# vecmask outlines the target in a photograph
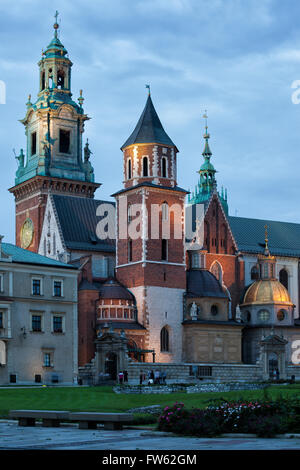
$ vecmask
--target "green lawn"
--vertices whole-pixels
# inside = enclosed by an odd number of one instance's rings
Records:
[[[23,388],[0,389],[0,418],[8,417],[9,410],[14,409],[41,409],[75,411],[92,411],[115,412],[124,411],[133,408],[157,404],[165,406],[174,404],[177,400],[183,402],[187,408],[198,407],[206,407],[208,399],[223,398],[227,400],[234,400],[239,399],[250,400],[264,398],[264,394],[263,390],[250,391],[235,391],[229,392],[189,394],[183,393],[159,394],[142,394],[134,395],[116,394],[112,391],[112,387],[45,387],[41,388]],[[294,385],[270,387],[266,390],[272,399],[281,396],[300,396],[300,384]]]

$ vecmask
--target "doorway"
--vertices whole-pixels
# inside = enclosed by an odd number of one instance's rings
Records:
[[[111,352],[110,352],[106,354],[105,363],[105,374],[109,374],[111,380],[116,380],[117,378],[117,356],[115,353]]]

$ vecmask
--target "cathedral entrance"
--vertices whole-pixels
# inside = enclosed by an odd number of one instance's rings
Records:
[[[270,353],[268,357],[268,361],[269,375],[270,379],[273,379],[275,376],[276,378],[276,370],[278,370],[278,357],[276,353],[272,352],[273,353]]]
[[[106,354],[105,363],[105,374],[109,374],[111,380],[116,380],[117,378],[117,356],[115,353],[111,352],[110,352]]]

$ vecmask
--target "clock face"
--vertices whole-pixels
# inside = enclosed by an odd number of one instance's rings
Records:
[[[21,244],[22,248],[28,248],[32,242],[33,238],[34,230],[34,226],[32,220],[29,218],[27,218],[24,223],[21,229]]]

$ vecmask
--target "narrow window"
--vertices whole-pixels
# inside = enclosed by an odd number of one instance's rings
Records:
[[[54,316],[53,319],[53,332],[56,333],[62,333],[63,331],[63,320],[62,316]]]
[[[132,177],[131,161],[131,159],[129,159],[128,162],[128,179],[131,179]]]
[[[41,86],[41,90],[44,90],[45,88],[45,71],[42,72]]]
[[[258,280],[259,276],[259,272],[257,266],[253,266],[251,269],[251,280]]]
[[[162,221],[168,221],[169,207],[167,202],[164,202],[162,205]]]
[[[3,329],[4,328],[3,317],[3,312],[0,312],[0,329]]]
[[[63,70],[59,70],[57,73],[57,88],[59,89],[63,89],[64,87],[65,76]]]
[[[41,295],[41,280],[39,279],[33,279],[32,282],[32,295]]]
[[[57,297],[61,297],[62,295],[62,281],[54,281],[53,289],[54,291],[54,296]]]
[[[132,260],[132,240],[129,240],[128,243],[128,262],[131,262]]]
[[[285,269],[281,269],[279,273],[279,280],[284,286],[288,291],[288,273]]]
[[[33,132],[31,135],[31,154],[32,156],[36,154],[37,146],[37,136],[36,132]]]
[[[212,305],[211,308],[211,314],[213,315],[217,315],[218,313],[218,306],[216,305]]]
[[[128,225],[131,222],[132,218],[132,208],[131,204],[128,204],[127,210],[128,220]]]
[[[148,159],[147,157],[143,157],[143,177],[148,177]]]
[[[169,350],[169,333],[166,327],[163,327],[160,334],[161,352],[168,352]]]
[[[41,315],[33,315],[32,318],[32,331],[35,332],[41,332]]]
[[[50,353],[44,353],[44,362],[43,366],[46,367],[51,367],[51,357]]]
[[[167,260],[168,250],[168,241],[166,239],[162,239],[162,248],[161,259],[163,260]]]
[[[59,138],[59,152],[62,153],[70,153],[70,131],[60,129]]]
[[[166,158],[164,157],[162,157],[162,177],[166,178],[167,176],[167,165]]]

